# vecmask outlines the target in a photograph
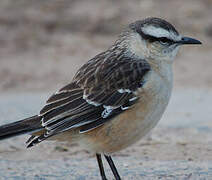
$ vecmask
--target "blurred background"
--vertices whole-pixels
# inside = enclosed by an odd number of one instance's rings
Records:
[[[12,0],[0,0],[0,92],[12,92],[53,90],[54,91],[70,81],[73,75],[80,66],[95,55],[109,47],[114,41],[122,29],[128,24],[136,20],[151,16],[162,17],[172,23],[181,33],[195,37],[203,42],[203,46],[189,47],[184,47],[178,57],[174,65],[175,73],[175,86],[212,87],[211,68],[212,62],[211,58],[212,36],[212,0],[180,0],[176,1],[162,0],[115,0],[117,1],[109,0],[105,1],[93,0],[20,0],[16,1]]]
[[[152,16],[164,18],[175,26],[178,31],[184,35],[193,37],[202,41],[203,46],[184,46],[180,51],[174,63],[174,90],[170,104],[163,118],[150,137],[128,149],[116,154],[119,160],[118,164],[125,169],[122,173],[126,172],[126,168],[133,170],[135,166],[145,174],[145,168],[161,168],[161,162],[170,162],[171,164],[165,164],[166,171],[173,175],[179,172],[184,176],[185,168],[188,176],[194,179],[195,173],[207,178],[212,176],[212,163],[207,162],[212,160],[212,124],[211,120],[212,114],[212,23],[212,0],[129,0],[55,0],[0,0],[0,115],[0,124],[14,121],[38,113],[48,96],[66,84],[70,82],[74,74],[81,65],[110,46],[124,27],[128,24],[136,20]],[[25,161],[21,165],[19,160],[30,160],[31,166],[26,168],[37,168],[38,173],[43,177],[38,167],[46,168],[46,162],[50,168],[52,161],[38,162],[43,164],[38,166],[34,160],[56,159],[60,158],[59,166],[64,161],[68,162],[67,177],[70,169],[75,158],[82,159],[86,157],[88,161],[81,173],[86,174],[90,167],[97,169],[95,161],[87,151],[79,149],[77,145],[73,146],[44,143],[26,152],[23,137],[0,142],[0,174],[7,172],[6,177],[12,176],[7,168],[11,168],[13,172],[22,173],[21,177],[32,177],[23,169],[27,167]],[[173,160],[175,163],[183,161],[184,170],[176,169],[166,170],[169,166],[173,168]],[[138,170],[133,173],[125,174],[126,178],[132,179]],[[128,158],[126,162],[119,157]],[[155,177],[162,175],[157,171]],[[14,168],[17,162],[19,169]],[[9,158],[15,164],[10,164]],[[70,162],[65,158],[72,158]],[[72,171],[77,175],[78,171]],[[98,177],[98,172],[94,175]],[[134,166],[128,165],[134,163]]]

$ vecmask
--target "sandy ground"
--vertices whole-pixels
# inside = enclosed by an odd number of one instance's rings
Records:
[[[115,154],[114,158],[121,174],[124,179],[210,179],[212,176],[212,143],[211,138],[212,134],[211,109],[212,93],[208,90],[189,89],[179,89],[174,91],[172,99],[166,112],[159,124],[147,137],[133,146]],[[54,142],[44,142],[30,149],[25,149],[25,142],[29,136],[22,136],[0,142],[0,179],[94,179],[98,179],[98,168],[94,156],[85,150],[81,149],[77,144],[71,146]],[[20,119],[25,117],[30,114],[35,114],[42,105],[48,93],[19,93],[19,96],[8,94],[1,96],[0,109],[1,116],[0,121],[4,123],[11,122],[17,118]],[[109,175],[109,179],[113,178],[107,165],[106,168]],[[27,98],[28,104],[24,103]]]
[[[171,102],[163,118],[159,124],[149,136],[135,145],[115,155],[116,163],[125,179],[211,179],[212,175],[211,170],[212,166],[211,119],[212,115],[211,106],[212,96],[211,92],[212,86],[212,50],[212,0],[206,0],[181,0],[175,1],[163,0],[159,1],[153,0],[142,0],[105,1],[91,0],[87,1],[79,0],[35,0],[21,0],[17,1],[9,0],[0,0],[0,115],[0,124],[14,121],[37,113],[45,102],[46,98],[62,86],[69,82],[76,71],[83,63],[112,44],[124,25],[135,20],[150,16],[162,17],[172,22],[181,33],[195,37],[203,42],[203,46],[189,47],[183,47],[174,63],[175,85]],[[24,136],[0,142],[0,179],[98,179],[98,171],[95,160],[92,155],[75,145],[71,147],[65,144],[43,143],[29,151],[25,149],[25,141],[28,136]]]

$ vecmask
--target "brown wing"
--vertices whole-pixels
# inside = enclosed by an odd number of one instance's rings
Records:
[[[150,70],[150,66],[145,60],[135,59],[120,56],[115,58],[112,56],[103,62],[102,58],[102,54],[101,54],[83,66],[77,73],[73,80],[73,82],[61,89],[47,100],[47,104],[40,112],[40,116],[42,116],[42,126],[46,128],[47,132],[42,135],[31,140],[27,147],[29,147],[40,142],[45,139],[51,136],[73,128],[80,128],[80,133],[86,132],[99,126],[126,110],[136,102],[138,98],[133,92],[138,88],[141,88],[144,83],[144,75]]]

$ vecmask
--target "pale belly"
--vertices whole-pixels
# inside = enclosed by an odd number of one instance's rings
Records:
[[[137,104],[133,107],[125,112],[116,117],[102,126],[91,131],[80,135],[79,142],[81,144],[87,149],[94,152],[103,153],[109,154],[123,149],[129,146],[134,143],[140,139],[150,131],[157,123],[161,118],[166,108],[169,101],[170,96],[172,87],[172,83],[167,83],[167,81],[161,81],[160,76],[158,79],[154,79],[154,76],[153,76],[142,90],[138,91],[137,94],[140,98]],[[151,79],[153,77],[153,82]]]

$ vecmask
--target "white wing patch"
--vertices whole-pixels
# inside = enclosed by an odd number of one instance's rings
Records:
[[[127,93],[125,92],[130,93],[132,92],[132,91],[128,89],[119,89],[118,92],[121,93]]]
[[[136,97],[134,97],[128,100],[131,102],[136,100],[137,99],[139,98],[135,96]]]
[[[102,118],[107,118],[111,113],[114,109],[114,107],[110,106],[102,106],[106,109],[102,112],[102,115],[101,113]]]
[[[130,108],[130,107],[125,106],[127,107],[125,107],[121,106],[121,110],[126,110]]]

